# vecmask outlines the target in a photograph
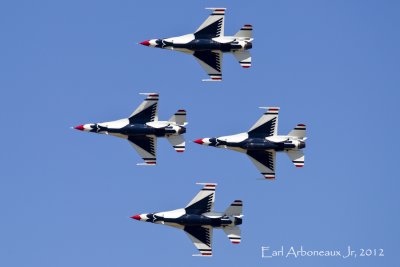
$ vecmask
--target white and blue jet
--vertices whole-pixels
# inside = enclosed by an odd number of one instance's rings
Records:
[[[303,167],[305,158],[304,154],[302,150],[306,145],[306,126],[303,124],[299,124],[290,132],[286,135],[278,135],[278,119],[279,107],[262,108],[267,110],[257,122],[246,132],[228,136],[198,139],[193,142],[198,144],[220,148],[225,148],[244,153],[249,157],[264,177],[266,179],[275,179],[276,152],[285,152],[289,157],[296,167]]]
[[[224,17],[226,8],[206,8],[212,10],[211,14],[200,26],[195,32],[180,36],[161,39],[157,39],[147,40],[140,43],[145,46],[154,47],[178,51],[188,54],[193,55],[210,77],[202,81],[222,81],[222,60],[224,52],[232,53],[243,68],[247,68],[251,67],[251,56],[248,50],[252,48],[253,37],[252,34],[252,25],[246,24],[233,36],[224,36]]]
[[[121,119],[114,121],[99,123],[93,123],[85,124],[74,127],[75,129],[83,131],[116,136],[127,140],[139,154],[145,162],[137,165],[156,165],[156,160],[157,137],[166,137],[177,152],[185,152],[185,140],[182,134],[186,133],[186,111],[182,109],[178,110],[168,121],[158,121],[158,107],[159,93],[140,93],[147,97],[132,114],[127,118]]]
[[[168,211],[138,214],[130,217],[133,219],[141,221],[165,225],[177,228],[182,230],[186,233],[200,253],[192,256],[212,256],[212,240],[214,228],[223,229],[225,233],[233,244],[239,244],[241,241],[241,231],[238,226],[242,224],[242,208],[243,204],[241,200],[236,200],[223,212],[214,212],[215,190],[217,184],[213,183],[197,183],[204,186],[201,190],[188,204],[185,208]]]

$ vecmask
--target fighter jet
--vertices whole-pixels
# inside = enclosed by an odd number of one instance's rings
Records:
[[[214,212],[215,190],[217,184],[213,183],[196,183],[204,186],[199,193],[193,198],[185,208],[178,209],[170,211],[134,215],[130,218],[141,221],[167,225],[183,230],[186,233],[200,253],[192,256],[212,256],[212,246],[213,228],[223,229],[230,241],[234,244],[239,244],[241,241],[241,232],[238,225],[242,224],[242,200],[236,200],[223,212]]]
[[[142,93],[140,94],[148,96],[131,115],[127,118],[109,122],[84,124],[73,128],[83,131],[111,135],[128,140],[133,147],[140,155],[145,162],[137,165],[156,165],[156,157],[157,137],[166,137],[176,151],[181,152],[185,152],[185,141],[182,135],[186,132],[186,111],[182,109],[178,110],[168,121],[158,121],[158,107],[159,93]]]
[[[252,25],[246,24],[233,36],[224,36],[224,17],[226,8],[205,8],[213,11],[212,13],[195,32],[181,36],[162,39],[157,39],[147,40],[140,43],[145,46],[174,50],[193,55],[210,77],[210,79],[205,79],[202,81],[222,81],[222,64],[223,52],[228,52],[232,53],[243,68],[247,68],[251,67],[251,56],[248,50],[252,48]]]
[[[227,136],[208,138],[204,138],[193,141],[198,144],[234,150],[239,152],[246,153],[264,177],[266,179],[275,179],[275,174],[276,152],[286,152],[289,157],[296,167],[304,167],[304,155],[302,149],[306,146],[305,142],[306,128],[305,124],[299,124],[287,135],[278,135],[278,117],[279,107],[260,107],[267,110],[257,122],[252,126],[248,132]]]

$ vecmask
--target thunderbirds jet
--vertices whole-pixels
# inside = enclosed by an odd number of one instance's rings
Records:
[[[202,81],[222,81],[222,62],[223,52],[228,52],[232,53],[243,68],[249,68],[251,65],[251,56],[248,50],[252,48],[252,26],[247,24],[242,27],[234,36],[224,36],[224,17],[226,8],[206,8],[213,11],[212,13],[195,32],[181,36],[162,39],[154,39],[141,42],[142,45],[147,46],[174,50],[193,55],[211,78]]]
[[[185,148],[185,141],[182,135],[186,132],[186,110],[179,110],[167,121],[159,121],[157,116],[159,94],[155,93],[142,93],[140,94],[148,96],[131,115],[127,118],[109,122],[79,125],[73,128],[78,130],[103,134],[107,134],[122,138],[127,139],[144,160],[145,162],[137,165],[156,165],[156,155],[157,137],[166,137],[177,152],[184,152]]]
[[[200,253],[192,256],[212,256],[212,244],[213,228],[222,228],[230,240],[234,244],[239,244],[241,240],[241,232],[238,225],[242,224],[242,200],[236,200],[223,212],[213,212],[215,196],[215,189],[217,184],[209,183],[197,183],[204,186],[201,190],[189,203],[185,208],[155,213],[141,214],[135,215],[131,217],[133,219],[171,226],[185,231]]]
[[[261,173],[267,179],[275,179],[275,171],[276,153],[281,151],[286,152],[296,167],[304,167],[304,155],[301,149],[305,148],[306,132],[306,126],[303,124],[299,124],[287,135],[278,135],[278,117],[279,107],[268,107],[267,110],[259,120],[252,126],[248,132],[214,138],[204,138],[193,141],[198,144],[230,149],[240,152],[246,153]]]

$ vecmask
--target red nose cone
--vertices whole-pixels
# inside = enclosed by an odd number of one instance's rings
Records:
[[[129,217],[136,220],[140,220],[141,219],[140,215],[135,215],[133,216]]]
[[[79,125],[79,126],[74,127],[74,129],[83,131],[84,130],[84,126],[83,125]]]
[[[146,41],[140,42],[140,44],[145,46],[149,46],[150,44],[149,40],[144,40]]]
[[[201,145],[201,144],[205,143],[201,140],[203,139],[196,139],[198,140],[194,140],[193,142]]]

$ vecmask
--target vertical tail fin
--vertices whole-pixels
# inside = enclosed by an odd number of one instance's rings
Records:
[[[183,125],[187,124],[186,117],[186,110],[180,109],[169,119],[169,121],[174,122],[179,125]]]
[[[253,28],[252,25],[247,24],[245,25],[234,35],[235,37],[244,38],[253,38],[253,36],[252,32]]]
[[[230,216],[241,215],[242,213],[243,202],[240,200],[236,200],[225,210],[224,214]]]
[[[300,139],[302,139],[306,137],[306,125],[304,124],[297,124],[297,126],[290,132],[289,132],[288,136],[292,136],[296,137]]]

